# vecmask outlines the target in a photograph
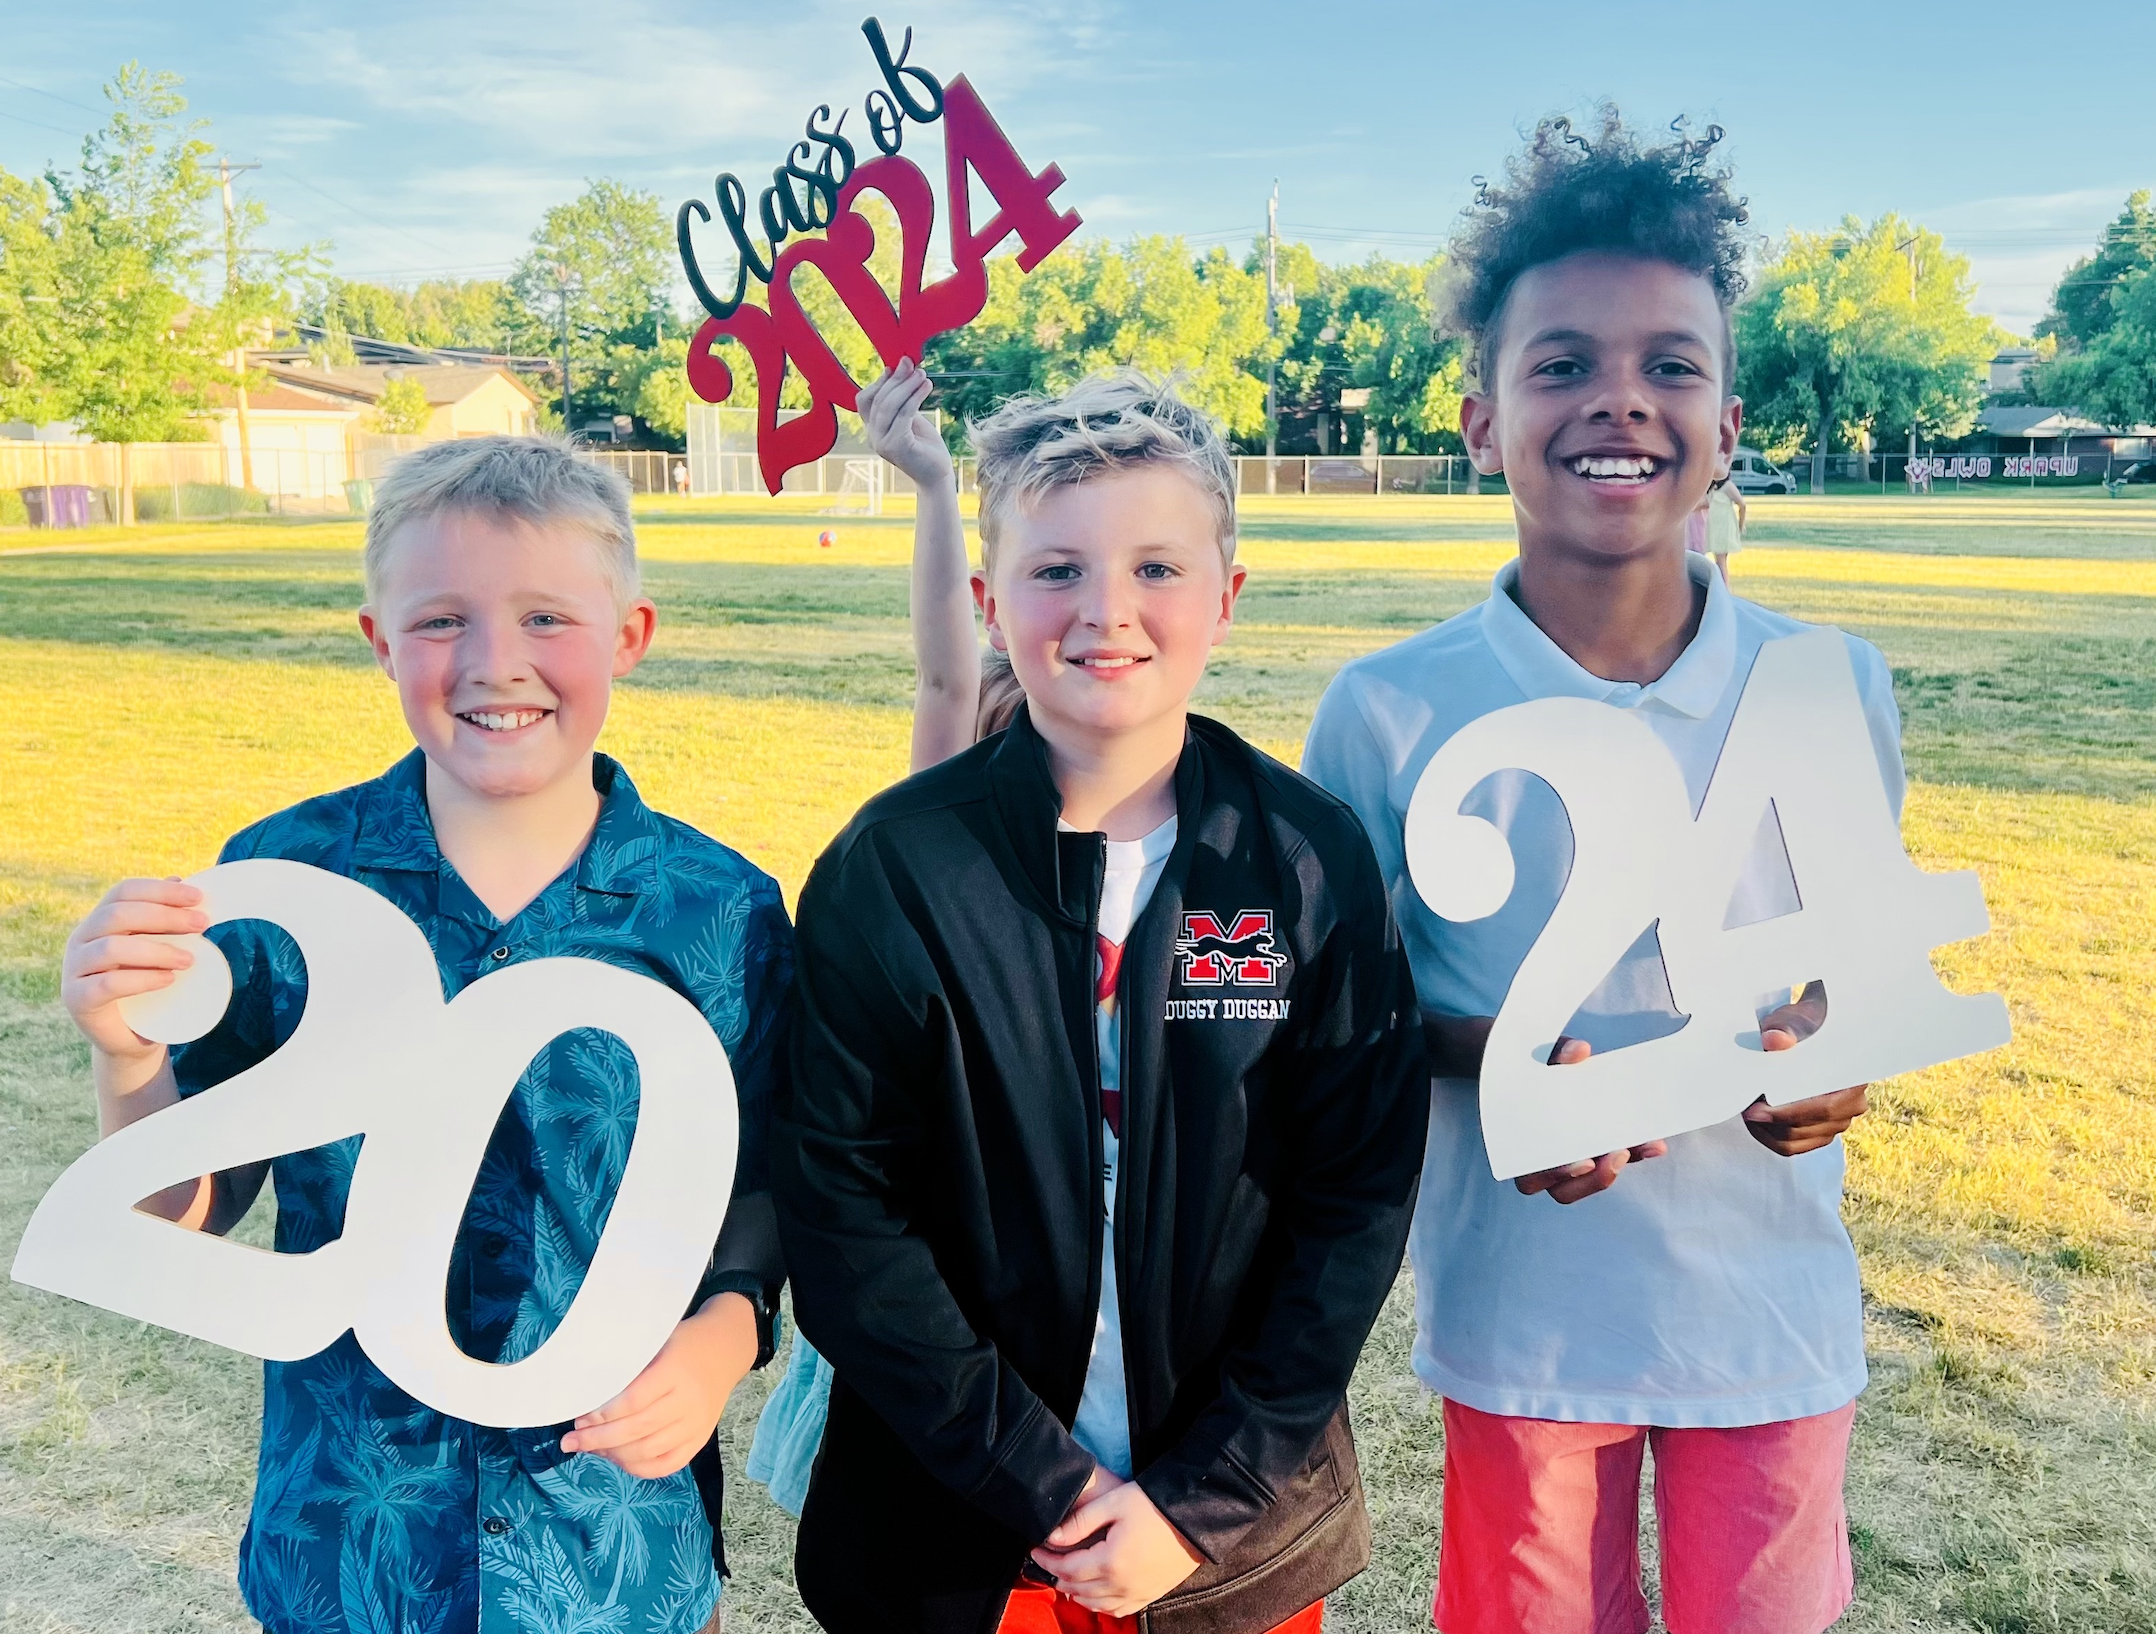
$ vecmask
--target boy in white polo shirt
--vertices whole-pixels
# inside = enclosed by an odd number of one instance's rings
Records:
[[[1501,187],[1488,189],[1455,251],[1455,319],[1473,342],[1478,385],[1463,409],[1463,434],[1480,471],[1506,475],[1520,547],[1481,606],[1344,669],[1320,703],[1303,769],[1357,809],[1386,872],[1434,1049],[1433,1117],[1411,1248],[1418,1297],[1417,1375],[1445,1397],[1446,1480],[1436,1622],[1444,1634],[1641,1634],[1651,1618],[1640,1584],[1636,1520],[1643,1451],[1654,1443],[1665,1623],[1676,1634],[1818,1634],[1849,1605],[1851,1578],[1841,1486],[1855,1397],[1866,1383],[1857,1264],[1839,1213],[1844,1158],[1837,1137],[1865,1107],[1862,1087],[1775,1109],[1759,1103],[1728,1123],[1511,1182],[1494,1181],[1480,1135],[1476,1079],[1491,1018],[1565,885],[1573,844],[1562,806],[1546,783],[1518,771],[1491,778],[1464,808],[1505,832],[1518,870],[1505,908],[1474,924],[1442,921],[1415,894],[1403,855],[1403,816],[1424,766],[1452,734],[1483,714],[1534,698],[1581,696],[1636,710],[1682,766],[1696,809],[1759,647],[1801,626],[1731,595],[1708,559],[1685,551],[1685,519],[1731,462],[1740,424],[1727,311],[1741,288],[1743,208],[1697,142],[1644,150],[1609,114],[1592,143],[1547,121]],[[1582,1007],[1559,1062],[1671,1033],[1679,1024],[1651,928]],[[1851,637],[1848,645],[1884,779],[1898,806],[1903,780],[1889,672],[1877,650]],[[1760,920],[1798,907],[1785,855],[1766,838],[1747,867],[1729,922]],[[1792,1048],[1821,1023],[1829,996],[1815,984],[1762,1023],[1767,1048]]]

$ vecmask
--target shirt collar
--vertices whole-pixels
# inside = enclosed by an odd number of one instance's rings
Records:
[[[416,747],[367,787],[357,805],[352,860],[354,867],[391,871],[436,872],[442,861],[425,801],[425,757]]]
[[[654,886],[663,835],[658,817],[643,803],[627,773],[607,755],[594,753],[592,776],[603,801],[594,831],[577,864],[575,880],[579,888],[615,895],[638,895]],[[417,747],[369,786],[359,804],[352,856],[354,867],[431,874],[444,866],[425,800],[425,757]]]
[[[1606,680],[1585,670],[1535,625],[1516,599],[1519,574],[1517,557],[1498,570],[1480,617],[1482,634],[1502,668],[1527,697],[1579,697],[1631,707],[1653,702],[1691,718],[1705,718],[1717,708],[1734,676],[1737,656],[1737,631],[1733,599],[1710,557],[1688,551],[1686,565],[1693,582],[1706,586],[1706,604],[1695,636],[1661,678],[1644,685]]]
[[[1009,729],[999,735],[986,767],[988,791],[1020,873],[1041,907],[1071,923],[1090,924],[1097,903],[1098,875],[1090,869],[1074,873],[1070,865],[1081,855],[1094,860],[1100,854],[1088,844],[1073,839],[1066,859],[1066,836],[1078,834],[1060,822],[1062,800],[1053,780],[1047,745],[1030,719],[1030,709],[1022,702]],[[1200,743],[1210,733],[1226,733],[1226,729],[1191,715],[1175,777],[1177,817],[1192,816],[1191,825],[1177,824],[1177,834],[1194,832],[1206,789]]]
[[[581,889],[631,897],[652,890],[658,882],[659,858],[663,843],[663,828],[657,815],[642,801],[626,771],[606,754],[593,754],[593,781],[603,801],[592,837],[579,860],[576,883]]]

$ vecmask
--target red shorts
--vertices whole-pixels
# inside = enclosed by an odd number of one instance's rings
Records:
[[[1137,1617],[1117,1617],[1091,1612],[1046,1586],[1022,1580],[1013,1591],[999,1626],[998,1634],[1134,1634],[1139,1627]],[[1323,1604],[1321,1600],[1276,1627],[1268,1634],[1321,1634]]]
[[[1645,1449],[1653,1443],[1664,1623],[1672,1634],[1820,1634],[1850,1606],[1853,1581],[1842,1489],[1854,1405],[1812,1417],[1748,1427],[1691,1429],[1551,1421],[1483,1413],[1448,1399],[1444,1404],[1445,1459],[1439,1576],[1433,1615],[1441,1634],[1643,1634],[1650,1624],[1638,1552],[1639,1489]]]

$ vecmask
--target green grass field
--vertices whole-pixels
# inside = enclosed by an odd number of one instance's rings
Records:
[[[1850,1482],[1860,1596],[1848,1629],[2156,1630],[2156,822],[2156,503],[2013,491],[1956,497],[1761,501],[1735,577],[1748,596],[1874,639],[1893,663],[1912,779],[1906,834],[1923,866],[1981,871],[1995,929],[1938,957],[1951,984],[2006,992],[2018,1034],[2003,1052],[1886,1084],[1851,1140],[1850,1223],[1864,1262],[1872,1355]],[[394,698],[355,635],[356,528],[239,522],[71,535],[0,534],[0,1257],[51,1179],[94,1135],[84,1053],[53,999],[65,930],[114,876],[202,867],[227,833],[270,808],[374,774],[406,746]],[[825,521],[802,505],[656,503],[641,516],[648,579],[664,621],[654,657],[621,691],[605,741],[655,804],[720,835],[796,889],[816,853],[861,800],[904,771],[911,661],[904,619],[907,519]],[[10,1285],[0,1288],[0,1629],[109,1631],[248,1628],[231,1576],[252,1475],[259,1375],[248,1359]],[[1318,694],[1339,663],[1471,605],[1512,548],[1505,500],[1251,501],[1242,522],[1251,580],[1240,625],[1205,686],[1203,706],[1291,761]],[[1424,1628],[1437,1539],[1439,1419],[1409,1373],[1405,1276],[1362,1364],[1355,1404],[1380,1543],[1377,1566],[1335,1601],[1334,1631]],[[735,1634],[810,1627],[792,1592],[787,1518],[740,1480],[728,1497]],[[768,1377],[746,1385],[724,1427],[738,1469]]]

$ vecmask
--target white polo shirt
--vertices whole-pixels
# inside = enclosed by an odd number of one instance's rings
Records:
[[[1438,1079],[1410,1251],[1417,1289],[1416,1373],[1429,1388],[1484,1412],[1562,1420],[1695,1427],[1768,1423],[1835,1410],[1866,1384],[1857,1264],[1839,1212],[1845,1160],[1841,1142],[1791,1160],[1759,1146],[1738,1119],[1671,1139],[1667,1156],[1624,1170],[1610,1190],[1565,1207],[1493,1178],[1481,1137],[1475,1082]],[[1356,808],[1384,873],[1426,1013],[1493,1016],[1558,897],[1571,863],[1571,832],[1555,792],[1533,775],[1511,770],[1486,779],[1462,808],[1505,832],[1516,862],[1516,888],[1497,914],[1468,924],[1441,920],[1415,894],[1402,851],[1404,814],[1425,765],[1454,732],[1486,713],[1535,698],[1581,697],[1635,710],[1676,758],[1697,812],[1748,673],[1761,645],[1805,626],[1730,594],[1708,557],[1690,556],[1687,567],[1708,598],[1697,635],[1663,677],[1648,685],[1610,682],[1587,673],[1536,627],[1516,602],[1517,561],[1499,570],[1486,603],[1344,668],[1325,692],[1309,735],[1302,770]],[[1569,1029],[1602,1051],[1662,1035],[1679,1025],[1651,929],[1620,962]],[[1848,646],[1886,788],[1898,814],[1905,786],[1890,675],[1878,649],[1851,636]],[[1798,906],[1786,856],[1766,829],[1739,888],[1730,923],[1763,918]]]

